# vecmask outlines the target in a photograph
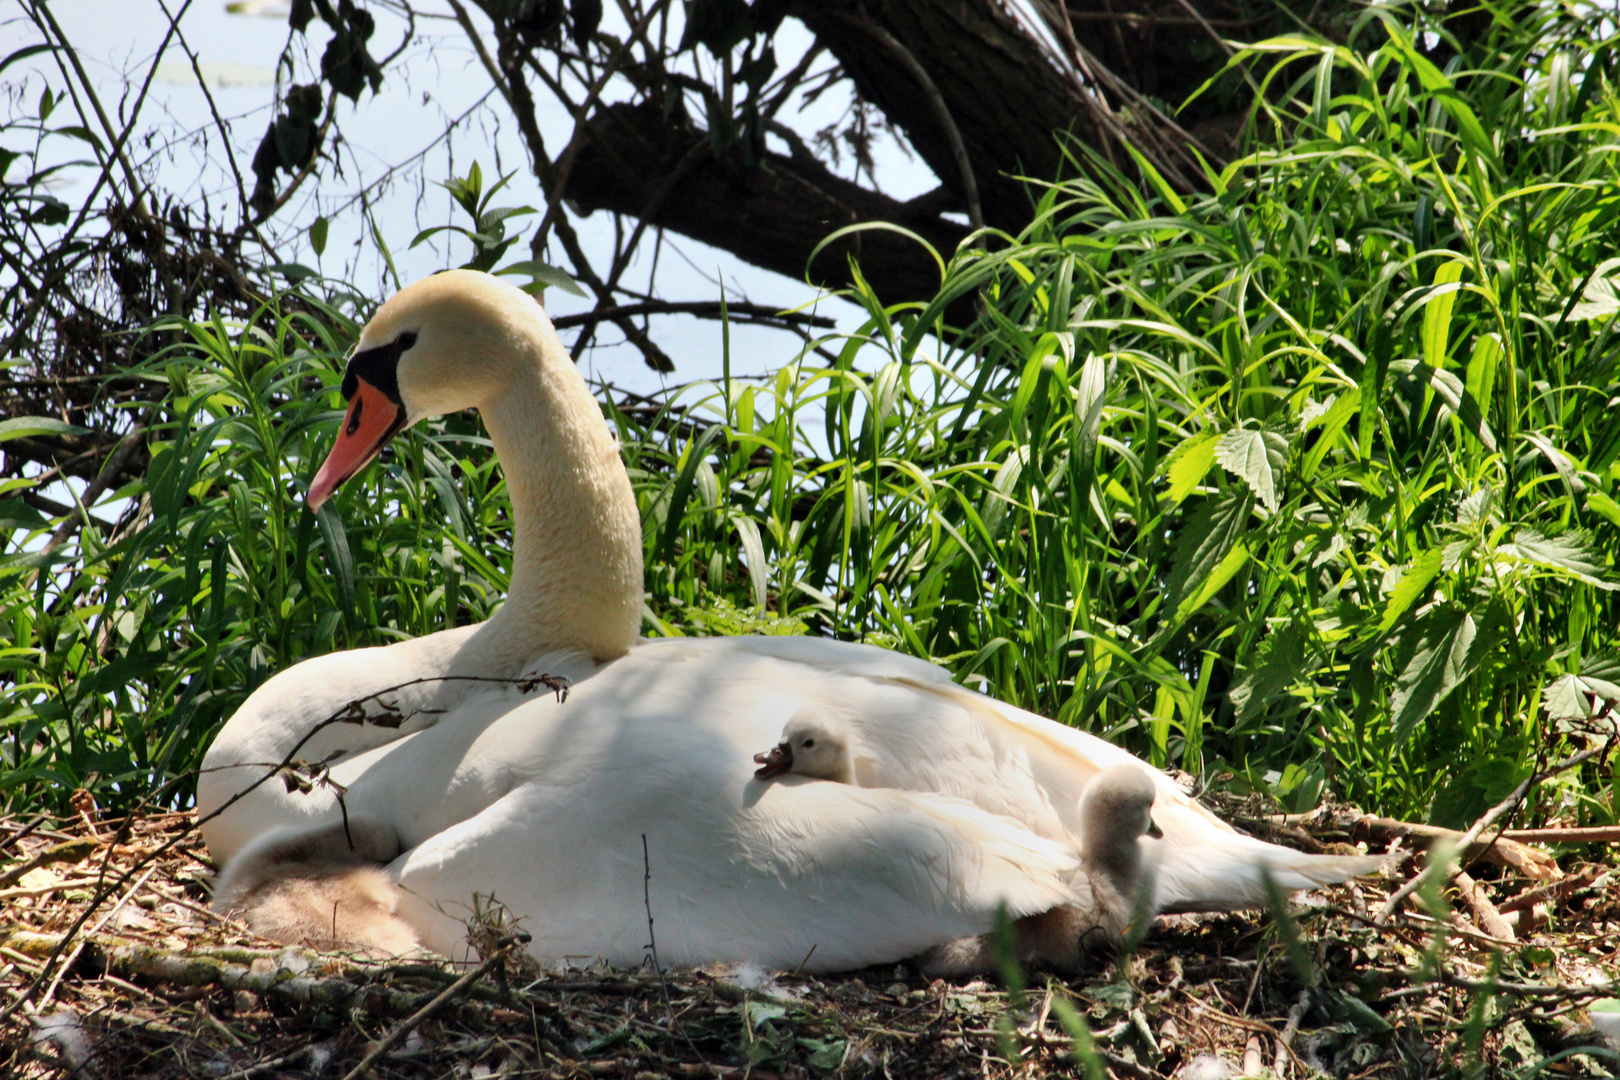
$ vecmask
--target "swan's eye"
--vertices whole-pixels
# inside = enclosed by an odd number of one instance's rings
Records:
[[[802,747],[806,749],[812,748],[815,744],[815,738],[806,738],[802,744]]]
[[[396,345],[402,351],[410,349],[417,342],[418,336],[416,332],[412,331],[404,331],[396,340]]]

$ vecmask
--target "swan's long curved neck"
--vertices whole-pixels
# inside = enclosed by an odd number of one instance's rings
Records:
[[[640,631],[643,582],[640,519],[615,439],[608,433],[599,406],[548,325],[507,344],[513,354],[506,384],[478,407],[505,473],[514,515],[513,569],[507,600],[470,640],[463,654],[484,673],[514,676],[537,654],[552,648],[581,648],[601,662],[625,653]]]

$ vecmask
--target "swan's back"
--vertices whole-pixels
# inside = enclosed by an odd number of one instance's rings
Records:
[[[1333,884],[1377,870],[1381,857],[1307,854],[1245,836],[1197,802],[1175,780],[1111,743],[955,684],[946,670],[917,659],[873,647],[814,638],[738,637],[645,643],[632,653],[664,649],[684,653],[689,663],[769,681],[794,708],[824,710],[831,724],[848,731],[856,784],[935,792],[972,801],[983,809],[1021,823],[1041,836],[1078,846],[1084,842],[1079,803],[1089,783],[1102,771],[1129,765],[1144,771],[1155,787],[1153,817],[1164,836],[1146,843],[1154,856],[1158,911],[1210,911],[1262,906],[1268,902],[1267,873],[1283,891]]]

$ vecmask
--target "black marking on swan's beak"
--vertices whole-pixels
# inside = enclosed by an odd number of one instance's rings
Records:
[[[1148,829],[1146,831],[1146,835],[1152,838],[1158,839],[1162,839],[1164,834],[1161,828],[1150,818]]]
[[[765,780],[790,770],[794,761],[790,744],[784,741],[767,752],[755,754],[753,760],[763,766],[754,773],[755,778]]]

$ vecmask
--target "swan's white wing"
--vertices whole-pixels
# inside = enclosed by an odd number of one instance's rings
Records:
[[[1017,916],[1073,901],[1065,880],[1078,866],[1071,852],[960,801],[912,793],[864,790],[834,783],[789,781],[725,791],[693,791],[685,808],[626,795],[593,802],[591,789],[524,784],[475,818],[434,837],[395,863],[403,894],[400,915],[423,934],[424,944],[454,956],[466,955],[464,924],[477,892],[522,915],[534,955],[549,960],[599,957],[616,964],[637,964],[646,957],[649,905],[661,963],[677,965],[744,960],[779,968],[837,970],[899,960],[947,940],[987,931],[1001,903]]]
[[[303,762],[332,762],[334,775],[347,784],[388,757],[390,749],[440,727],[478,728],[530,698],[550,698],[551,691],[541,688],[526,696],[514,686],[431,677],[474,665],[461,653],[476,650],[476,625],[389,645],[310,658],[270,678],[235,712],[208,749],[198,781],[197,806],[204,838],[216,859],[225,859],[263,831],[283,826],[322,824],[338,812],[332,789],[318,787],[312,792],[289,792],[278,777],[261,784],[215,817],[208,817],[294,752]],[[411,792],[401,806],[380,808],[376,816],[400,827],[402,836],[424,800],[439,799],[438,775],[407,755],[383,770]],[[563,676],[578,684],[601,670],[585,655],[566,649],[535,658],[529,669]],[[322,723],[349,705],[389,690],[365,705],[368,716],[386,713],[379,722]],[[430,757],[454,765],[458,751],[441,747]],[[465,744],[478,734],[474,729],[451,738]],[[488,803],[487,799],[466,811],[475,812]]]

